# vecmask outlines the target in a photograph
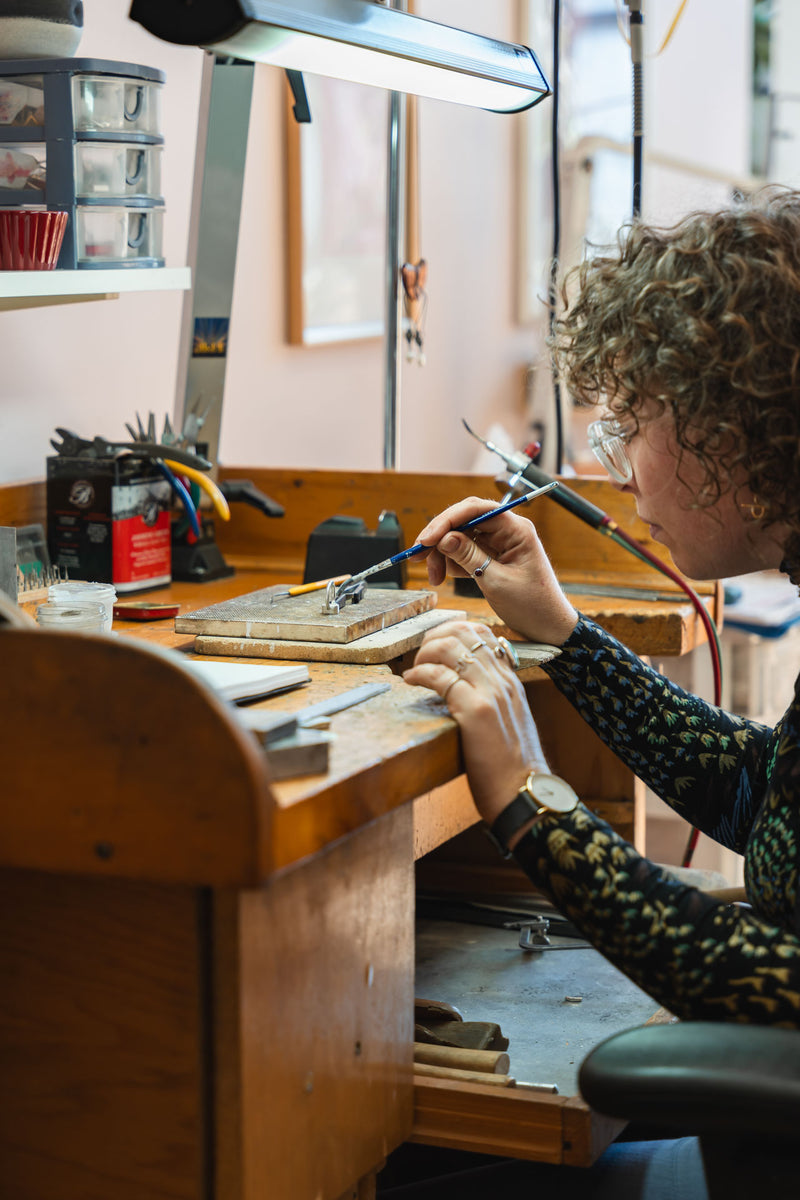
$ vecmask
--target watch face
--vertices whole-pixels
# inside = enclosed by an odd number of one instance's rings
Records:
[[[573,788],[558,776],[540,774],[534,776],[528,780],[528,790],[537,802],[549,809],[558,812],[568,812],[573,810],[578,803],[578,798]]]

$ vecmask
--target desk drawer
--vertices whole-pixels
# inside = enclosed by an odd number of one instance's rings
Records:
[[[625,1122],[604,1117],[592,1111],[579,1096],[567,1097],[529,1090],[520,1086],[502,1088],[455,1082],[414,1075],[414,1121],[411,1142],[487,1154],[584,1167],[592,1164],[624,1126]]]
[[[590,1166],[624,1125],[593,1113],[578,1094],[577,1075],[581,1062],[595,1045],[617,1031],[644,1023],[654,1015],[655,1003],[593,949],[577,942],[572,948],[531,952],[519,948],[519,931],[450,921],[424,919],[417,922],[415,995],[455,1006],[467,1021],[495,1021],[509,1040],[510,1075],[517,1086],[499,1087],[415,1075],[413,1141],[447,1147],[578,1166]],[[557,1092],[534,1089],[536,1084],[557,1086]]]

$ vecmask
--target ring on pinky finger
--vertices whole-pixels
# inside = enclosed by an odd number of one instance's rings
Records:
[[[499,659],[506,658],[513,670],[518,670],[520,666],[520,661],[516,650],[510,642],[504,636],[498,636],[498,643],[494,648],[494,654]]]
[[[441,696],[442,701],[446,702],[448,695],[451,690],[458,682],[462,681],[460,675],[456,674],[455,676],[447,686]]]

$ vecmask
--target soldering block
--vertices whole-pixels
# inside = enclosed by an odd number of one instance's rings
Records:
[[[374,633],[383,631],[436,606],[437,594],[429,590],[421,591],[381,589],[368,590],[359,604],[345,604],[338,614],[324,614],[324,595],[320,591],[273,600],[273,594],[283,590],[278,586],[252,592],[182,615],[175,620],[176,633],[269,641],[347,644]]]

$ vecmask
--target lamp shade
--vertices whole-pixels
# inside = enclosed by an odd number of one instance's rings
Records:
[[[366,0],[196,0],[133,0],[129,16],[161,39],[180,44],[197,45],[222,55],[315,73],[497,111],[512,112],[527,109],[551,93],[534,53],[526,46],[501,41],[433,22]]]

